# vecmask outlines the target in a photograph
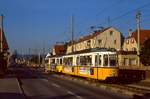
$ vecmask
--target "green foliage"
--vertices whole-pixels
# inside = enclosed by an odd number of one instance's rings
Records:
[[[142,64],[146,66],[150,66],[150,38],[148,39],[144,42],[144,45],[141,49],[140,56]]]

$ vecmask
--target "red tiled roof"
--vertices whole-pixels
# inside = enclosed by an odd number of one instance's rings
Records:
[[[56,55],[60,55],[66,53],[66,49],[65,45],[54,45],[54,48]]]
[[[150,39],[150,30],[140,30],[140,43],[142,46],[146,39],[147,40],[149,37]],[[135,38],[136,42],[137,40],[137,30],[133,32],[131,36],[131,37]]]
[[[5,51],[9,49],[9,48],[5,35],[3,31],[3,50]],[[2,33],[0,28],[0,42],[1,40],[1,33]]]

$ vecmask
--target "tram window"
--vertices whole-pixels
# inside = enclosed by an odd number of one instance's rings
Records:
[[[45,63],[48,64],[48,60],[46,58]]]
[[[64,58],[64,62],[63,60],[64,65],[71,66],[72,66],[73,58],[72,57],[71,57]]]
[[[92,65],[92,57],[91,56],[87,56],[86,59],[87,61],[86,62],[87,64],[85,65],[89,65],[87,66]]]
[[[108,66],[108,55],[104,55],[103,58],[104,62],[104,66]]]
[[[57,59],[56,64],[59,64],[59,59]]]
[[[60,59],[60,64],[62,64],[62,59]]]
[[[55,59],[51,59],[51,64],[55,64]]]
[[[95,54],[95,65],[98,66],[97,54],[96,56]],[[101,64],[101,55],[99,55],[99,67]]]
[[[116,66],[116,56],[114,55],[109,55],[110,66]]]
[[[72,66],[73,60],[73,58],[71,57],[68,58],[68,62],[69,64],[67,65]]]
[[[66,65],[67,60],[65,59],[67,58],[63,58],[63,65]]]
[[[80,65],[86,65],[86,61],[85,56],[80,56]]]
[[[80,59],[81,58],[77,57],[76,64],[79,65],[80,65]]]
[[[80,65],[86,65],[90,66],[92,63],[92,57],[90,56],[80,56]]]

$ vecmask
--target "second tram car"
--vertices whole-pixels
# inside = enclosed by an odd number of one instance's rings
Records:
[[[71,54],[64,55],[58,56],[50,56],[49,59],[49,63],[47,68],[50,69],[46,71],[60,72],[65,74],[69,74],[71,75],[83,77],[100,80],[106,80],[116,78],[118,75],[117,59],[117,55],[115,51],[112,51],[104,49],[92,49],[94,50],[90,50],[82,52],[78,52]]]

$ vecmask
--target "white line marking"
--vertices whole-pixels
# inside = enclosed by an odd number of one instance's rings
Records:
[[[52,83],[52,86],[54,86],[58,88],[60,88],[60,86],[58,84]]]
[[[19,87],[19,92],[22,94],[23,93],[21,89],[21,87],[19,83],[18,79],[16,79],[18,87]]]
[[[42,79],[43,81],[48,82],[48,80],[46,79]]]
[[[67,91],[67,93],[74,96],[79,99],[83,99],[81,96],[77,95],[74,93],[70,91]]]

